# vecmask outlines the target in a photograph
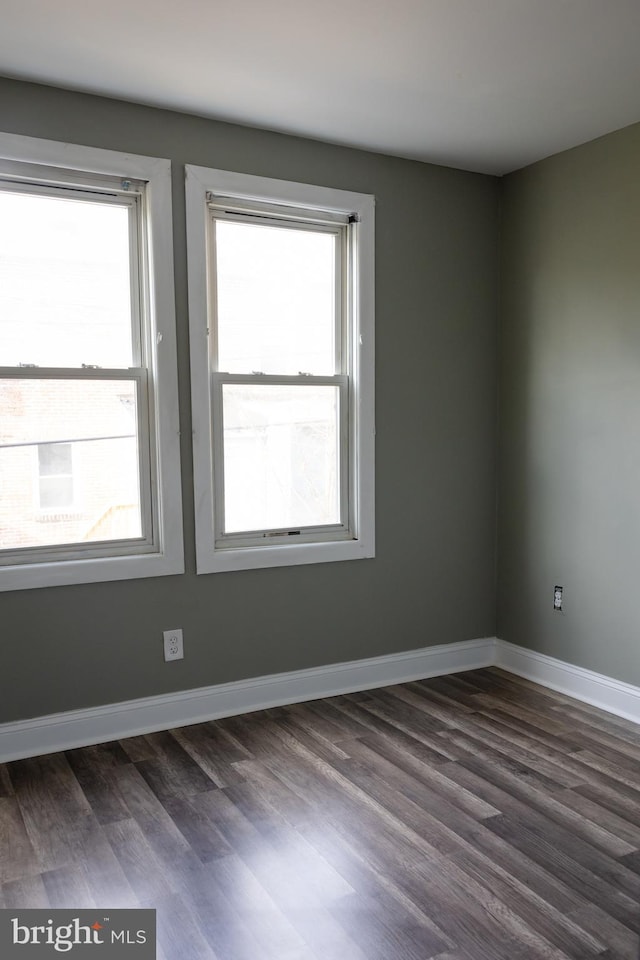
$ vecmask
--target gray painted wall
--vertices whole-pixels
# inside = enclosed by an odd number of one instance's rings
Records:
[[[635,125],[511,175],[503,181],[502,277],[503,285],[500,408],[501,444],[500,467],[498,634],[504,639],[635,684],[640,684],[640,587],[640,125]],[[552,610],[554,583],[565,587],[565,609],[561,615]]]
[[[175,256],[187,574],[181,576],[0,594],[0,620],[4,640],[0,673],[0,722],[260,675],[495,634],[495,384],[498,229],[498,181],[490,178],[16,81],[0,80],[0,130],[169,158],[174,164]],[[376,559],[195,577],[193,541],[183,164],[187,162],[371,193],[377,196],[377,554]],[[160,632],[176,625],[185,629],[185,661],[164,664]]]

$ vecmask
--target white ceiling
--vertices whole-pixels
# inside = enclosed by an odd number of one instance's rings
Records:
[[[116,97],[476,171],[500,174],[640,120],[640,0],[225,0],[109,0],[2,0],[0,19],[0,74]]]

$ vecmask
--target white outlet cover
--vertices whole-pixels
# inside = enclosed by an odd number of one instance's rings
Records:
[[[167,662],[184,658],[183,641],[183,634],[182,629],[174,629],[172,630],[167,630],[163,632],[164,650],[164,656],[165,662]]]

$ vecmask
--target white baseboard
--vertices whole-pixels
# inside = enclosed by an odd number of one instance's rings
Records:
[[[624,718],[640,723],[640,688],[632,685],[501,640],[495,640],[495,665],[515,674]]]
[[[292,703],[305,701],[489,666],[495,661],[495,638],[486,638],[423,648],[402,653],[284,673],[62,713],[0,725],[0,762],[4,762],[79,747]]]
[[[295,671],[51,715],[0,725],[0,762],[4,762],[79,747],[297,702],[302,702],[419,679],[445,675],[495,665],[515,674],[640,724],[640,688],[495,638],[485,638],[423,648],[407,652]]]

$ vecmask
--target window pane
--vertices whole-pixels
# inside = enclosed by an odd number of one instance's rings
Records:
[[[333,386],[303,386],[223,384],[225,517],[225,533],[339,523],[339,464],[338,441],[339,389]]]
[[[73,507],[73,482],[71,476],[65,477],[47,477],[40,480],[40,508],[43,510],[67,510]]]
[[[56,444],[41,444],[38,448],[39,472],[41,477],[56,475],[72,474],[72,460],[71,445],[66,443],[58,443]]]
[[[217,325],[218,369],[225,372],[286,374],[311,373],[320,375],[335,373],[335,234],[216,220],[217,306]]]
[[[0,548],[6,549],[142,537],[135,385],[134,381],[40,380],[0,379]]]
[[[48,443],[38,445],[39,491],[40,509],[45,510],[55,510],[70,509],[73,504],[73,486],[72,445],[68,443]]]
[[[37,196],[0,191],[0,365],[35,364],[39,366],[79,366],[83,363],[109,367],[132,366],[131,300],[128,207],[61,197]]]

